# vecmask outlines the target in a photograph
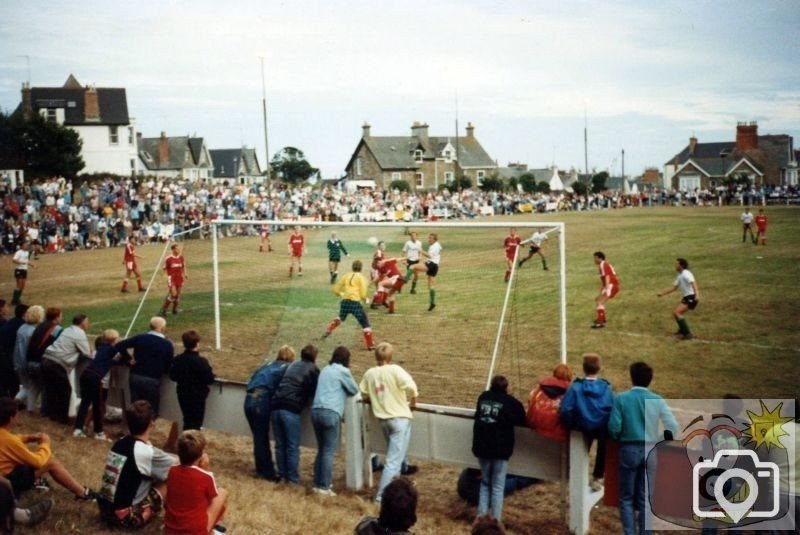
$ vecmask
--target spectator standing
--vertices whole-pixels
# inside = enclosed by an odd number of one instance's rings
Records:
[[[43,411],[50,419],[62,423],[69,423],[69,413],[71,401],[72,389],[69,379],[69,375],[75,368],[80,358],[88,358],[91,354],[91,349],[86,333],[89,327],[89,318],[82,313],[74,317],[71,326],[63,330],[58,338],[46,349],[42,358],[43,398]]]
[[[353,396],[358,393],[358,387],[349,369],[350,359],[350,352],[345,346],[339,346],[334,351],[329,364],[321,371],[318,382],[312,407],[312,422],[318,444],[318,448],[313,471],[313,489],[316,493],[328,496],[337,495],[331,490],[333,459],[338,449],[341,425],[346,397]]]
[[[0,328],[0,396],[15,397],[19,389],[19,379],[14,370],[13,355],[17,332],[20,327],[25,323],[24,317],[28,309],[28,305],[18,304],[15,307],[15,313],[13,318],[5,322]]]
[[[289,365],[280,382],[271,402],[271,421],[275,438],[276,458],[280,477],[292,484],[299,484],[299,449],[301,436],[301,412],[313,400],[320,371],[315,363],[318,351],[313,345],[307,345],[301,351],[301,360]]]
[[[526,426],[525,413],[522,403],[508,393],[508,381],[502,374],[492,378],[490,389],[481,394],[477,402],[473,430],[472,452],[478,458],[482,476],[480,488],[477,514],[478,518],[490,511],[494,518],[501,520],[508,462],[513,453],[515,438],[514,426]]]
[[[36,407],[36,402],[41,389],[40,366],[36,370],[29,368],[27,359],[28,347],[31,337],[37,326],[43,321],[45,312],[43,307],[35,304],[27,310],[24,317],[25,322],[17,331],[13,354],[14,369],[20,380],[22,387],[16,399],[24,400],[27,411],[33,411]]]
[[[103,430],[103,419],[105,412],[105,401],[103,384],[107,377],[113,365],[121,359],[122,355],[115,350],[114,345],[119,341],[119,333],[113,329],[107,329],[102,336],[96,338],[94,356],[79,377],[79,382],[81,394],[81,401],[77,413],[73,432],[73,436],[77,438],[87,438],[83,428],[89,409],[92,408],[92,413],[94,437],[99,440],[108,440]]]
[[[204,420],[206,401],[210,390],[209,385],[213,384],[215,377],[208,360],[198,353],[199,335],[196,331],[192,330],[183,333],[182,338],[185,351],[174,359],[169,374],[171,379],[177,383],[177,395],[183,418],[183,430],[192,429],[201,429]]]

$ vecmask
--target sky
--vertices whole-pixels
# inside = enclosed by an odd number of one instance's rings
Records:
[[[700,142],[734,141],[737,121],[757,121],[760,134],[800,135],[800,3],[795,0],[714,2],[710,1],[453,1],[247,1],[163,0],[148,2],[5,0],[0,5],[0,108],[9,112],[19,105],[21,84],[29,78],[33,87],[60,87],[71,73],[84,85],[126,88],[129,112],[144,137],[195,135],[205,138],[208,149],[255,147],[263,166],[265,149],[262,110],[262,87],[266,95],[270,154],[285,146],[298,147],[325,178],[341,176],[361,136],[363,122],[369,122],[373,136],[409,135],[413,121],[428,122],[430,135],[454,136],[456,119],[463,136],[467,121],[475,124],[475,136],[501,167],[511,162],[527,163],[530,168],[584,169],[584,124],[588,129],[588,168],[621,174],[623,149],[626,176],[639,176],[647,167],[662,167],[694,134]]]

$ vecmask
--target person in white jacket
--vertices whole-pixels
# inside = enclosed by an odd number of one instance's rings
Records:
[[[69,407],[72,391],[68,375],[75,367],[80,357],[88,358],[91,354],[91,348],[86,333],[89,327],[89,318],[82,313],[74,317],[71,326],[64,329],[56,340],[46,349],[42,359],[42,374],[44,388],[42,394],[42,414],[55,421],[63,423],[69,423]]]

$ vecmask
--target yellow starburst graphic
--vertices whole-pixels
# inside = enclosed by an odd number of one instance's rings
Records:
[[[755,443],[755,450],[764,444],[769,452],[771,445],[785,450],[785,447],[779,439],[790,434],[781,426],[793,420],[789,417],[784,417],[779,414],[784,402],[779,403],[771,412],[762,400],[760,400],[762,414],[757,414],[749,410],[747,412],[750,422],[749,427],[744,430],[744,434],[748,437],[748,443]]]

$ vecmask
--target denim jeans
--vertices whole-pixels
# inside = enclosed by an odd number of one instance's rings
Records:
[[[271,479],[276,475],[269,439],[270,427],[270,403],[269,392],[265,389],[257,389],[246,395],[244,407],[246,417],[253,436],[253,452],[257,474],[261,477]]]
[[[290,483],[299,484],[299,449],[301,433],[301,415],[284,409],[271,411],[271,419],[273,431],[275,438],[275,450],[278,471],[280,476]]]
[[[399,417],[381,420],[381,427],[388,444],[384,468],[381,477],[375,500],[380,503],[382,493],[384,489],[396,476],[400,475],[402,463],[405,459],[409,443],[411,430],[411,419]]]
[[[500,520],[502,513],[508,461],[501,459],[490,459],[478,458],[482,477],[480,485],[477,516],[485,515],[491,508],[491,514],[495,519]]]
[[[646,517],[645,506],[646,492],[645,481],[646,468],[645,447],[644,443],[622,443],[619,452],[619,497],[620,517],[625,535],[633,535],[637,533],[636,525],[638,524],[638,533],[645,533],[645,523]],[[636,523],[635,510],[639,510],[639,517]]]
[[[314,465],[313,476],[313,487],[323,489],[329,489],[332,481],[333,459],[338,449],[341,423],[341,417],[337,412],[329,409],[319,408],[312,410],[312,421],[318,445],[318,449]]]

